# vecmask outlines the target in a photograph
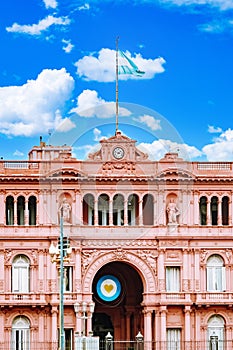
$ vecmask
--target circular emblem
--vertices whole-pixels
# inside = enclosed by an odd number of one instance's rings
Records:
[[[115,147],[113,151],[113,156],[117,159],[122,159],[124,156],[124,152],[123,148],[119,147]]]
[[[116,300],[119,296],[121,292],[121,285],[119,281],[115,276],[109,275],[105,275],[100,278],[97,283],[97,293],[100,298],[105,301],[109,301],[108,302]]]

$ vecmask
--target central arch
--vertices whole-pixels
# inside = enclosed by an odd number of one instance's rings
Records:
[[[94,335],[104,339],[109,331],[116,341],[124,339],[129,340],[134,340],[137,333],[143,330],[143,317],[142,312],[143,290],[143,286],[142,281],[137,271],[133,267],[126,263],[117,261],[106,264],[97,272],[94,278],[92,286],[93,300],[95,303],[95,312],[93,316],[93,327]]]
[[[103,339],[110,330],[115,340],[127,339],[128,340],[133,340],[139,331],[143,332],[144,324],[144,319],[143,308],[149,304],[152,305],[151,298],[156,291],[156,283],[155,258],[152,260],[150,252],[145,251],[141,255],[138,251],[133,253],[120,248],[117,249],[94,258],[86,270],[83,280],[83,293],[92,297],[95,304],[95,311],[93,317],[93,333]],[[120,286],[120,291],[115,298],[107,300],[102,296],[105,294],[114,295],[113,285]],[[100,293],[100,284],[103,280],[107,281],[105,285],[106,291],[103,289]]]
[[[99,254],[97,258],[93,259],[86,271],[83,277],[83,293],[87,295],[92,293],[92,285],[94,277],[100,268],[108,263],[115,261],[121,261],[126,263],[132,266],[139,274],[142,280],[144,293],[145,295],[148,294],[156,293],[156,272],[154,269],[155,262],[146,263],[150,260],[150,256],[146,256],[144,260],[142,258],[135,254],[122,249],[118,249],[107,253]]]

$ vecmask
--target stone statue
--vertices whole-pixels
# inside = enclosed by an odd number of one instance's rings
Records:
[[[180,214],[180,212],[176,205],[175,201],[173,200],[175,199],[171,199],[167,206],[167,207],[168,221],[169,224],[177,224],[177,216],[181,215]]]
[[[71,207],[66,198],[64,198],[59,209],[59,212],[60,214],[62,209],[63,211],[63,218],[64,222],[70,223],[71,217]]]

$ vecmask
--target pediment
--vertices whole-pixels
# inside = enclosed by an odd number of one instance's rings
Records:
[[[76,169],[70,168],[64,168],[62,169],[58,169],[54,171],[47,175],[47,177],[55,179],[58,178],[82,178],[87,176]]]
[[[194,180],[195,178],[195,176],[190,172],[185,169],[177,168],[170,168],[166,169],[157,174],[156,178],[158,179],[175,180]]]
[[[109,137],[111,138],[100,140],[100,149],[97,151],[88,155],[88,159],[91,160],[101,162],[133,162],[142,161],[148,159],[148,155],[140,150],[136,146],[136,140],[131,139],[127,136],[123,135],[118,131],[115,136]],[[117,149],[122,153],[118,157],[116,153],[113,151]]]

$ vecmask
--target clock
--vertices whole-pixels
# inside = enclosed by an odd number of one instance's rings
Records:
[[[113,154],[114,158],[118,159],[122,159],[124,156],[124,152],[123,148],[119,147],[115,147],[113,150]]]

